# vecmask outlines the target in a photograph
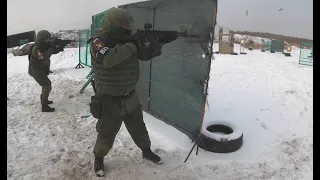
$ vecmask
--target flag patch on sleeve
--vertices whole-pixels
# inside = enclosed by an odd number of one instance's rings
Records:
[[[104,47],[104,43],[99,39],[101,38],[97,38],[93,40],[93,43],[96,50],[99,51]]]
[[[97,52],[96,53],[96,57],[100,56],[98,55],[101,54],[103,55],[109,51],[109,48],[104,46],[104,44],[101,40],[100,38],[97,38],[93,40],[93,45]]]

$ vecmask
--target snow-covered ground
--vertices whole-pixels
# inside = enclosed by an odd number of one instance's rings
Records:
[[[36,83],[27,73],[28,60],[26,56],[15,57],[11,54],[7,54],[7,92],[9,98],[7,108],[7,175],[7,179],[38,180],[50,179],[61,180],[85,180],[94,179],[123,180],[183,180],[258,180],[263,179],[282,180],[312,180],[313,167],[313,67],[298,65],[299,49],[294,49],[291,57],[286,57],[282,54],[263,53],[258,50],[245,51],[249,54],[235,56],[217,54],[212,62],[211,75],[209,89],[209,106],[206,110],[205,121],[226,121],[236,124],[244,133],[244,145],[239,151],[228,154],[221,154],[206,152],[201,148],[198,157],[193,152],[187,163],[182,164],[192,145],[189,139],[177,130],[145,113],[144,117],[152,142],[152,149],[163,158],[164,164],[159,166],[142,160],[140,151],[134,144],[123,125],[115,141],[114,146],[105,160],[107,171],[105,178],[96,178],[92,170],[93,162],[92,150],[96,139],[95,119],[91,117],[83,119],[79,116],[89,114],[89,101],[93,91],[89,86],[82,95],[78,92],[84,83],[86,75],[91,69],[74,69],[78,61],[78,49],[65,49],[67,50],[52,57],[51,65],[54,72],[50,77],[53,88],[49,98],[54,101],[53,107],[57,110],[53,113],[40,113],[40,88]],[[239,46],[235,44],[235,51],[238,52]]]

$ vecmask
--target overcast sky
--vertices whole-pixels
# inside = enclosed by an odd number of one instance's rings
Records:
[[[242,30],[266,32],[274,33],[306,38],[313,39],[313,0],[218,0],[218,12],[217,21],[219,26],[223,26],[235,30]],[[7,16],[7,35],[15,34],[26,31],[46,29],[50,31],[55,31],[61,29],[83,29],[89,27],[91,20],[91,16],[107,9],[115,6],[132,2],[137,2],[140,0],[53,0],[28,0],[28,3],[24,0],[7,0]],[[283,11],[277,11],[282,7]],[[245,14],[247,9],[248,15]]]

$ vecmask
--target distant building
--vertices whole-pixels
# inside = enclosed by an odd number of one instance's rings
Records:
[[[16,34],[11,35],[7,36],[7,48],[10,48],[22,45],[23,44],[30,42],[34,42],[36,39],[36,35],[35,31],[31,31],[27,32]]]

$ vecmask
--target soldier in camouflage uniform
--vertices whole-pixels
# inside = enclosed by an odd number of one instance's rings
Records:
[[[29,63],[28,74],[33,77],[42,88],[42,93],[40,96],[41,103],[42,107],[42,112],[51,112],[55,111],[55,108],[52,108],[48,106],[48,104],[52,104],[54,102],[48,100],[49,94],[52,88],[51,86],[51,82],[48,77],[50,64],[50,58],[54,51],[50,46],[50,41],[51,35],[48,31],[44,30],[42,30],[37,33],[37,39],[35,43],[30,48],[29,57],[28,55],[29,61]]]
[[[112,147],[116,136],[123,122],[135,143],[142,151],[143,158],[151,161],[157,164],[161,164],[161,158],[152,152],[150,148],[151,144],[147,129],[144,123],[142,111],[139,99],[135,90],[139,77],[139,63],[138,59],[143,60],[150,60],[156,56],[160,55],[161,45],[159,44],[149,48],[142,47],[140,43],[133,43],[129,42],[123,43],[117,43],[112,47],[108,46],[111,37],[130,35],[131,32],[129,24],[134,22],[132,15],[126,10],[118,8],[113,8],[105,12],[102,23],[102,30],[97,37],[93,37],[90,42],[90,47],[93,69],[95,73],[95,79],[96,95],[91,97],[90,111],[94,117],[98,119],[96,129],[98,133],[96,143],[93,151],[95,156],[94,169],[97,176],[104,176],[104,168],[103,159]]]

